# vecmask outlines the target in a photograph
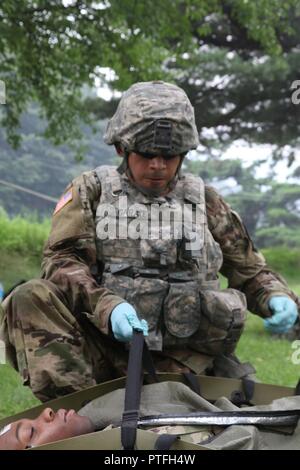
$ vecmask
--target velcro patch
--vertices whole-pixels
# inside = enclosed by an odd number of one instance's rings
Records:
[[[59,200],[55,208],[53,215],[54,215],[60,210],[69,202],[72,200],[73,196],[72,192],[72,188],[66,192]]]

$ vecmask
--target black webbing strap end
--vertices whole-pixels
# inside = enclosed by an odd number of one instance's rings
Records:
[[[231,397],[230,399],[233,404],[239,407],[243,405],[252,406],[254,405],[251,401],[253,397],[255,389],[255,382],[252,380],[244,378],[242,378],[242,383],[243,391],[236,390],[232,392]]]
[[[156,440],[154,449],[157,450],[170,450],[171,447],[174,442],[179,439],[179,436],[175,434],[161,434]]]
[[[199,395],[200,397],[201,395],[200,385],[197,377],[194,373],[190,372],[183,372],[183,375],[188,384],[188,385],[191,389],[193,391]]]
[[[133,450],[133,447],[136,440],[136,434],[137,424],[139,416],[139,410],[125,410],[122,416],[121,437],[122,446],[124,450]]]
[[[124,450],[133,450],[135,445],[136,436],[136,432],[139,414],[140,398],[142,382],[142,359],[145,342],[144,341],[143,332],[134,330],[129,356],[125,394],[125,398],[124,409],[121,426],[121,440]]]

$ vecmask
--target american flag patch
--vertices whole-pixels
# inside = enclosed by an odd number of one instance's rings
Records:
[[[66,192],[59,200],[55,208],[53,215],[54,215],[61,209],[69,202],[72,200],[72,188]]]

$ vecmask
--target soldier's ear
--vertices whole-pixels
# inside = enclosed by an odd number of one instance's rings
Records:
[[[118,155],[122,157],[124,157],[124,152],[121,146],[117,144],[115,144],[115,148]]]

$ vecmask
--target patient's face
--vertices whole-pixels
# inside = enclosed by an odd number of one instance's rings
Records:
[[[21,450],[31,446],[35,446],[87,433],[94,431],[94,427],[90,420],[86,417],[79,416],[74,410],[69,410],[61,409],[55,412],[50,408],[46,408],[37,418],[32,420],[28,419],[23,419],[14,422],[8,427],[6,432],[0,436],[0,450]]]

